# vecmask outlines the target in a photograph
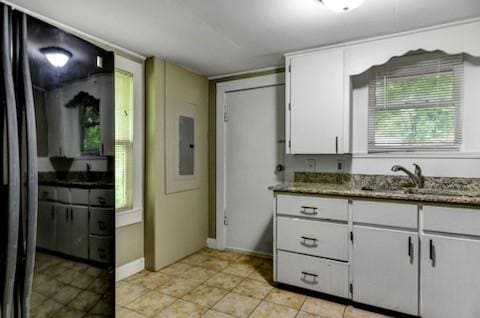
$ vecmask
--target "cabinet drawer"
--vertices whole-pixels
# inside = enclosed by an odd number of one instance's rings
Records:
[[[346,263],[308,256],[288,252],[278,251],[277,264],[277,281],[283,283],[300,287],[345,298],[349,298],[348,285],[348,277],[349,265]]]
[[[39,200],[52,201],[56,201],[57,199],[56,192],[56,188],[51,186],[40,186],[39,189],[38,195]]]
[[[400,227],[409,228],[413,229],[418,228],[418,207],[416,204],[402,203],[378,202],[372,201],[353,201],[353,222],[360,223],[380,225]]]
[[[295,252],[345,261],[348,260],[348,228],[347,224],[297,219],[277,217],[277,248],[282,250]]]
[[[90,234],[102,235],[107,236],[113,235],[114,225],[114,210],[110,208],[104,209],[106,208],[90,208],[90,213],[89,230]]]
[[[100,189],[91,189],[90,192],[90,205],[95,206],[97,206],[114,207],[115,203],[114,191],[112,190]]]
[[[424,230],[449,233],[459,234],[480,236],[480,209],[457,208],[437,206],[427,206],[423,206],[423,214]]]
[[[300,196],[284,195],[277,195],[277,214],[308,217],[315,218],[328,219],[344,221],[348,221],[348,200],[346,199],[327,198],[319,197]]]
[[[70,189],[65,187],[57,187],[56,190],[57,197],[57,201],[60,202],[69,204],[70,202]]]
[[[88,205],[89,203],[89,190],[87,189],[82,189],[72,188],[71,191],[71,204]]]
[[[90,234],[89,241],[89,259],[95,261],[103,263],[112,263],[113,250],[114,246],[113,245],[113,237],[107,237]]]

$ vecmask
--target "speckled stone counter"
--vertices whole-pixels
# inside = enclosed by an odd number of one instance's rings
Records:
[[[111,173],[105,172],[91,172],[87,174],[86,172],[39,172],[39,185],[51,186],[68,187],[76,188],[93,189],[91,188],[100,189],[113,189],[113,178]]]
[[[410,201],[429,203],[453,204],[466,205],[480,208],[480,179],[468,178],[426,178],[425,188],[421,189],[414,188],[408,181],[408,179],[401,176],[374,176],[339,174],[333,174],[295,173],[295,182],[277,185],[269,188],[271,190],[278,193],[289,193],[312,194],[332,196],[342,196],[352,198],[380,199]]]

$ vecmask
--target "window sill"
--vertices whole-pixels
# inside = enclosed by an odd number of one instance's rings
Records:
[[[370,159],[381,158],[414,158],[437,159],[480,159],[480,152],[465,152],[457,151],[455,152],[402,152],[380,153],[353,153],[351,158],[366,158]]]
[[[134,224],[142,223],[143,221],[143,209],[141,208],[134,208],[132,209],[119,211],[115,213],[116,223],[116,228],[118,228]]]

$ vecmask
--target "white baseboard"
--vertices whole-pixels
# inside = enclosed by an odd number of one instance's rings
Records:
[[[140,258],[124,265],[116,267],[116,281],[119,281],[123,279],[141,271],[145,269],[145,260],[144,258]]]
[[[212,238],[207,238],[207,247],[210,248],[215,249],[217,248],[216,239]]]
[[[271,259],[273,258],[273,255],[271,253],[267,253],[263,252],[248,250],[249,249],[236,248],[232,248],[231,247],[224,249],[227,251],[233,252],[250,255],[256,256],[264,258]]]

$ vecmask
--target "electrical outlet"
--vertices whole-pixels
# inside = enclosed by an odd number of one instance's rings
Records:
[[[315,172],[315,159],[306,159],[305,162],[305,168],[306,172]]]
[[[345,168],[345,161],[343,160],[337,160],[336,163],[336,170],[340,172],[344,172]]]

